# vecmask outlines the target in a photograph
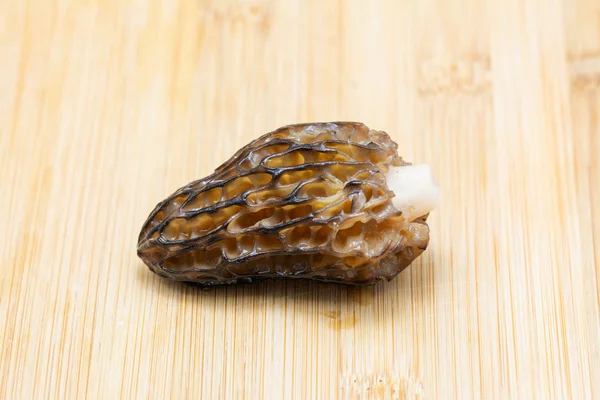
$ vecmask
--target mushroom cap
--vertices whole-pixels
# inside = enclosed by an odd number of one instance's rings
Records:
[[[268,278],[300,278],[349,284],[368,284],[383,280],[390,280],[415,260],[427,247],[429,240],[428,213],[409,220],[393,202],[394,193],[388,186],[386,175],[389,169],[411,165],[397,155],[398,146],[385,132],[372,130],[363,124],[354,122],[333,122],[288,125],[263,135],[242,148],[210,175],[180,188],[156,206],[143,225],[138,239],[138,255],[154,273],[170,279],[208,285],[248,282]]]

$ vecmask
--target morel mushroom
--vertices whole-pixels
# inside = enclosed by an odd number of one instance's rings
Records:
[[[341,122],[288,125],[264,135],[245,146],[207,177],[184,186],[156,206],[144,224],[139,236],[138,255],[154,273],[167,278],[204,285],[213,285],[255,281],[268,278],[301,278],[348,284],[371,284],[381,280],[389,281],[410,264],[426,249],[429,241],[428,215],[439,203],[439,192],[427,166],[412,166],[397,155],[397,145],[385,132],[372,130],[360,123]]]

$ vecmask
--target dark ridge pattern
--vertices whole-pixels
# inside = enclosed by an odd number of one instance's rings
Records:
[[[192,182],[178,190],[156,206],[143,225],[138,240],[138,255],[151,270],[162,277],[204,285],[230,284],[276,278],[299,278],[348,284],[371,284],[381,280],[389,281],[416,259],[426,248],[429,240],[429,229],[425,217],[408,222],[392,204],[393,193],[388,189],[385,177],[388,167],[410,165],[397,155],[397,146],[385,132],[372,130],[360,123],[337,122],[289,125],[263,135],[242,148],[208,177]]]

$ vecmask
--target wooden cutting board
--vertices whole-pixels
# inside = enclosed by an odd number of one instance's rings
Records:
[[[600,398],[600,29],[600,3],[596,0],[416,0],[412,1],[222,0],[4,0],[0,4],[0,399],[115,399],[250,399],[417,398],[421,399]],[[300,282],[273,282],[203,291],[166,281],[151,273],[136,255],[137,236],[145,218],[158,202],[187,182],[205,176],[249,140],[290,122],[353,120],[389,132],[407,161],[430,164],[442,190],[442,207],[430,215],[431,241],[428,250],[393,282],[361,289]]]

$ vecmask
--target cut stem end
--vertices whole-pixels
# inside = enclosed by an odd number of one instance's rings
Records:
[[[386,176],[388,187],[395,195],[392,199],[393,206],[402,212],[406,219],[410,222],[429,213],[440,206],[440,189],[433,177],[429,165],[420,165],[402,166],[400,167],[390,166]]]

